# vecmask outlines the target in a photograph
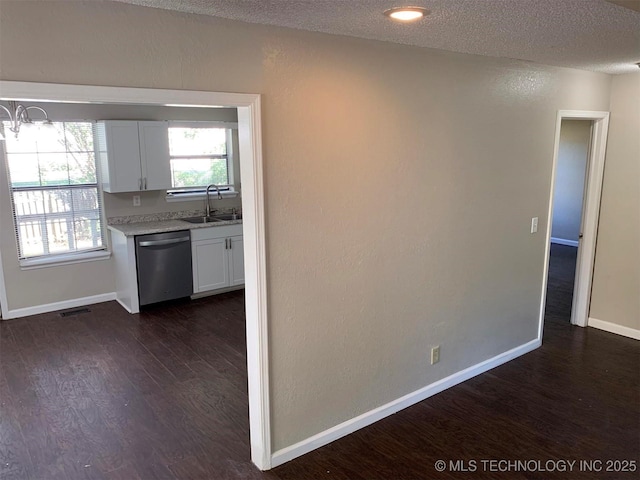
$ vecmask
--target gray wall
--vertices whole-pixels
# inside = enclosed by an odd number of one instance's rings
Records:
[[[585,120],[562,120],[554,192],[553,214],[552,225],[552,237],[559,239],[577,242],[580,231],[586,170],[591,133],[591,121]]]
[[[0,7],[0,78],[7,80],[262,93],[270,349],[271,415],[274,450],[283,448],[454,373],[536,338],[545,252],[545,214],[548,208],[557,109],[608,110],[611,78],[606,75],[537,65],[526,62],[456,54],[364,40],[269,27],[106,2],[1,2]],[[2,250],[5,273],[12,301],[25,304],[113,289],[113,279],[109,264],[73,268],[73,291],[58,291],[56,284],[30,277],[31,296],[14,285],[15,266],[10,249]],[[4,193],[0,215],[3,243],[10,225]],[[440,364],[428,366],[430,346],[442,345]],[[528,233],[532,216],[542,219],[537,236]],[[92,286],[88,276],[99,278]]]
[[[640,330],[640,73],[614,76],[612,86],[610,124],[606,157],[591,303],[589,317]]]
[[[27,105],[36,105],[45,109],[53,121],[94,120],[158,120],[213,121],[237,122],[237,109],[215,108],[178,107],[122,104],[105,104],[50,102],[36,102],[30,101]],[[38,118],[39,113],[35,113],[33,118]]]

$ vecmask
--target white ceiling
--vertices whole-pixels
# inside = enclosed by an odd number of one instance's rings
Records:
[[[613,74],[639,71],[635,63],[640,62],[640,0],[178,0],[115,0],[120,2],[191,13],[209,15],[248,22],[371,39],[465,53],[526,60],[544,64],[569,67]],[[393,22],[382,14],[387,8],[408,5],[425,7],[431,11],[430,15],[417,23],[403,24]]]

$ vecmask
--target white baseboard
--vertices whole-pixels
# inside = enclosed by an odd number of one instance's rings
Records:
[[[133,312],[131,308],[125,304],[122,300],[116,297],[115,300],[129,313],[139,313],[137,312]]]
[[[538,348],[542,344],[538,338],[527,343],[482,362],[458,372],[377,408],[351,419],[290,446],[274,452],[271,461],[271,468],[275,467],[334,441],[419,402],[444,390],[458,384]]]
[[[554,237],[550,238],[551,243],[575,247],[579,247],[579,242],[576,240],[571,240]]]
[[[592,327],[612,333],[638,340],[640,340],[640,330],[632,328],[593,318],[590,317],[588,320],[588,326]]]
[[[44,313],[78,307],[114,300],[117,298],[115,292],[111,292],[104,294],[90,296],[52,303],[35,306],[9,310],[7,316],[2,319],[10,319],[17,318]]]

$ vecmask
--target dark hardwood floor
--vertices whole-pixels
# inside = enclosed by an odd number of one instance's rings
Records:
[[[571,251],[553,248],[553,256],[564,260],[552,266],[543,347],[428,399],[401,412],[269,472],[259,472],[249,461],[243,295],[242,291],[198,300],[155,306],[138,315],[129,315],[115,302],[89,306],[90,312],[67,317],[53,313],[0,323],[0,479],[258,479],[301,480],[312,479],[395,480],[450,479],[637,478],[638,473],[606,472],[607,460],[640,460],[640,353],[639,342],[597,330],[570,326],[568,316],[572,274]],[[482,460],[543,461],[527,464],[526,470]],[[594,461],[591,472],[558,461]],[[539,465],[546,469],[567,465],[565,472],[535,471]],[[476,471],[452,471],[450,461],[461,461],[457,466]],[[447,462],[443,473],[435,470],[437,459]]]
[[[546,325],[552,326],[554,322],[565,323],[570,322],[577,255],[577,248],[551,243],[549,269],[547,291],[547,301],[545,313]]]

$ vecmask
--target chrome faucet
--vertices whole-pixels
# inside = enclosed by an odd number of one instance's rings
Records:
[[[209,195],[210,189],[215,188],[217,192],[218,198],[218,199],[222,199],[222,196],[220,190],[218,186],[214,184],[211,184],[207,186],[206,191],[206,203],[205,216],[209,217],[211,213],[210,204],[210,200]]]

